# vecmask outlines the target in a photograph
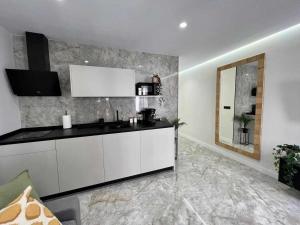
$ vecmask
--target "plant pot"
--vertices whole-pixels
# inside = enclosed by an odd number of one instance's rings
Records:
[[[249,129],[247,128],[239,128],[239,143],[242,145],[249,145]]]
[[[278,180],[283,183],[298,190],[300,190],[300,165],[298,166],[296,166],[296,170],[298,171],[294,176],[292,180],[292,185],[288,184],[288,181],[286,181],[285,176],[287,175],[285,170],[284,169],[285,165],[286,167],[286,160],[285,158],[281,158],[280,160],[279,169],[279,173]]]
[[[249,130],[248,128],[241,128],[242,132],[246,134],[250,131]]]

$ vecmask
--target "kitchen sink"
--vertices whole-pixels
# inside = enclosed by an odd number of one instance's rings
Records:
[[[130,126],[130,125],[129,121],[119,121],[117,122],[101,123],[82,124],[77,126],[78,129],[91,128],[97,128],[101,129],[106,128],[112,129],[129,128]]]
[[[129,123],[125,122],[120,122],[122,123],[111,124],[108,126],[109,128],[114,129],[127,128],[131,127]]]

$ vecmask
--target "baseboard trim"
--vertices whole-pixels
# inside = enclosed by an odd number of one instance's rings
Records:
[[[220,147],[209,144],[198,139],[190,135],[186,134],[182,132],[179,132],[179,135],[192,141],[195,142],[208,149],[224,156],[232,159],[250,167],[264,174],[274,178],[276,179],[278,178],[278,174],[276,172],[261,166],[257,164],[257,162],[251,161],[253,160],[249,158],[245,159],[244,157],[246,156],[238,155],[237,155],[232,152],[227,151],[227,150]]]
[[[95,189],[113,184],[118,183],[129,180],[131,180],[145,176],[154,174],[166,171],[173,170],[174,172],[174,166],[170,166],[172,167],[168,167],[160,169],[153,171],[148,172],[135,175],[129,177],[121,178],[116,180],[108,181],[101,183],[93,185],[80,188],[63,192],[58,193],[46,196],[41,197],[41,200],[44,201],[50,200],[61,197],[65,197],[69,195],[81,193],[85,191],[89,191]]]

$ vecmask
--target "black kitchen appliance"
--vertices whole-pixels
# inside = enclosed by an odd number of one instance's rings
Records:
[[[14,94],[21,96],[61,96],[61,91],[59,83],[58,76],[56,72],[44,71],[37,71],[6,69],[7,76]]]
[[[136,95],[159,95],[160,93],[160,84],[158,83],[146,83],[140,82],[136,84]]]
[[[61,91],[57,72],[51,72],[50,69],[49,53],[48,44],[48,39],[42,34],[26,32],[26,38],[28,61],[29,70],[10,69],[6,69],[7,76],[10,84],[14,93],[19,96],[61,96]]]
[[[155,122],[155,118],[156,114],[155,116],[156,109],[152,108],[147,108],[143,109],[140,113],[142,116],[142,123],[147,125],[151,125],[155,124],[156,120]]]

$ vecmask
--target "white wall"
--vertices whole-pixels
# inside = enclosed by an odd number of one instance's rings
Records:
[[[21,127],[20,116],[17,97],[12,94],[7,80],[6,74],[4,68],[14,68],[13,51],[12,35],[2,27],[0,25],[0,135],[12,131]]]
[[[180,72],[179,81],[179,117],[189,125],[181,128],[181,133],[209,147],[214,150],[255,168],[263,172],[275,177],[276,175],[273,164],[272,148],[278,144],[290,143],[291,144],[300,144],[300,25],[298,25],[231,52],[215,58],[185,71]],[[263,113],[261,161],[257,161],[238,154],[234,152],[216,146],[214,142],[215,122],[215,107],[216,75],[217,67],[264,52],[266,53],[265,72],[265,87]]]

